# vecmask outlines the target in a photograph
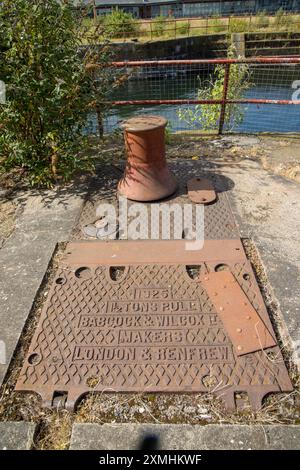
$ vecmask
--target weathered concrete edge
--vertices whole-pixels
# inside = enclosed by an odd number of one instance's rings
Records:
[[[36,428],[36,424],[27,422],[0,422],[0,450],[31,450],[34,440],[34,436]]]
[[[143,438],[147,435],[155,436],[159,443],[158,448],[164,450],[277,450],[300,449],[300,426],[293,425],[289,426],[277,425],[272,426],[224,425],[202,425],[150,424],[74,424],[72,432],[70,450],[123,450],[138,449]]]
[[[0,363],[0,385],[2,384],[26,322],[55,250],[57,243],[68,240],[81,211],[85,199],[86,189],[71,187],[62,191],[57,190],[45,192],[41,194],[32,193],[20,194],[18,203],[24,206],[23,212],[17,223],[15,230],[0,251],[0,262],[2,269],[0,276],[0,319],[1,329],[0,340],[5,346],[5,363]]]
[[[300,323],[298,319],[298,309],[299,288],[295,282],[299,273],[299,265],[293,257],[292,252],[285,256],[280,250],[284,246],[287,252],[292,245],[295,250],[298,240],[286,230],[286,224],[288,216],[284,219],[271,236],[265,229],[265,224],[254,224],[244,216],[244,205],[242,199],[235,189],[229,195],[232,209],[239,228],[241,237],[248,238],[254,242],[268,279],[268,286],[273,299],[276,301],[281,321],[278,325],[282,340],[285,346],[289,346],[294,350],[299,339]],[[261,175],[268,178],[273,181],[283,193],[289,188],[292,195],[299,194],[300,188],[296,182],[288,180],[281,176],[272,174],[260,167],[258,163],[251,162],[254,169],[258,171]],[[236,175],[232,175],[234,180]],[[298,363],[298,368],[300,368],[300,363]]]

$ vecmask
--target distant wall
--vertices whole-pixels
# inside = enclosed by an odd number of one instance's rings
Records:
[[[133,60],[170,59],[200,59],[219,58],[226,57],[229,43],[229,36],[225,35],[218,34],[214,35],[155,41],[150,41],[145,43],[139,42],[114,43],[116,60]],[[257,56],[272,56],[279,55],[283,56],[300,54],[300,33],[262,33],[252,33],[235,35],[235,41],[240,41],[243,36],[245,44],[239,43],[239,53],[243,56],[242,50],[246,57]]]
[[[281,56],[300,55],[300,33],[285,32],[275,33],[251,33],[245,34],[245,45],[246,57],[259,56]]]

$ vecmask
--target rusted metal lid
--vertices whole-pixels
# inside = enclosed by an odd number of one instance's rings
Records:
[[[209,297],[216,309],[235,348],[236,353],[238,356],[246,354],[276,346],[276,341],[268,329],[258,313],[254,308],[234,276],[230,271],[223,271],[219,272],[212,272],[200,278],[201,283],[207,292]]]
[[[234,263],[240,262],[244,260],[245,256],[242,244],[238,238],[231,240],[206,240],[202,248],[198,250],[187,250],[187,244],[186,240],[130,240],[106,241],[104,245],[97,243],[83,241],[75,243],[68,243],[66,253],[63,263],[69,265],[79,266],[85,263],[90,266],[95,265],[104,265],[115,266],[126,265],[147,264],[152,262],[156,264],[173,264],[177,265],[181,263],[190,265],[199,264],[206,262],[211,262],[218,266],[219,260],[224,257]]]
[[[202,204],[207,204],[215,201],[217,196],[212,183],[210,180],[198,177],[190,179],[187,183],[188,195],[190,200],[195,203]]]
[[[167,121],[164,117],[160,116],[143,115],[141,116],[134,117],[122,122],[121,127],[125,130],[131,132],[142,132],[151,131],[158,128],[167,126]]]
[[[254,324],[244,316],[255,314],[236,291],[248,285],[247,295],[259,310],[263,322],[272,327],[250,265],[242,251],[234,249],[235,241],[211,240],[202,250],[194,251],[184,250],[185,240],[123,241],[77,243],[66,246],[66,261],[60,263],[17,383],[16,391],[33,391],[41,395],[44,406],[58,407],[58,399],[72,410],[81,396],[89,392],[185,393],[190,392],[211,392],[218,395],[229,409],[234,408],[235,392],[247,392],[253,409],[259,409],[266,393],[293,390],[280,350],[276,345],[270,352],[276,357],[276,361],[270,360],[266,350],[244,355],[235,354],[227,325],[218,313],[217,307],[224,305],[224,313],[233,319],[231,326],[247,330],[244,338],[234,339],[234,346],[252,339]],[[238,282],[223,277],[223,272],[214,272],[214,268],[227,264]],[[202,277],[212,277],[212,291],[205,285],[197,280]],[[264,333],[258,318],[257,329],[264,348]],[[213,292],[218,292],[221,301],[208,302],[207,293],[214,299]],[[192,275],[189,268],[198,266],[199,277]],[[247,269],[251,282],[246,281],[241,273]],[[168,256],[162,256],[170,244]],[[233,332],[238,336],[244,332]]]

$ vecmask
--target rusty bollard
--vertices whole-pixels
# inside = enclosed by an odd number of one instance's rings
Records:
[[[165,118],[158,116],[140,116],[129,119],[122,124],[124,131],[125,144],[127,156],[127,162],[123,178],[119,181],[118,188],[119,193],[129,199],[137,201],[155,201],[166,197],[174,193],[177,188],[177,183],[167,166],[165,154],[165,128],[168,122]]]

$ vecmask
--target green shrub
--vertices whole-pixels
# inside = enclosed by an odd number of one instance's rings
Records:
[[[295,31],[297,28],[297,23],[299,27],[299,20],[296,19],[294,14],[289,13],[291,14],[286,14],[284,20],[284,27],[291,32]]]
[[[270,20],[266,13],[267,12],[263,10],[257,14],[255,21],[255,24],[258,29],[264,29],[269,27]]]
[[[106,37],[115,38],[138,35],[139,31],[139,27],[138,23],[134,17],[130,14],[118,9],[114,9],[111,13],[105,16],[103,21],[104,33]]]
[[[226,25],[224,24],[223,23],[219,17],[214,17],[209,21],[208,30],[208,34],[219,33],[224,32],[226,29]]]
[[[294,15],[292,14],[287,14],[283,12],[280,14],[277,13],[275,17],[275,21],[277,28],[277,29],[281,29],[285,31],[292,31],[297,29],[295,24],[295,20],[297,22]]]
[[[293,14],[289,14],[285,13],[282,9],[279,9],[276,13],[274,20],[274,26],[277,30],[282,29],[286,30],[293,29],[294,25],[295,17]]]
[[[244,33],[248,31],[249,29],[249,21],[248,21],[245,19],[235,18],[231,18],[229,26],[229,32],[232,33]]]
[[[192,128],[196,128],[200,125],[201,129],[205,131],[217,130],[220,116],[220,104],[212,105],[203,105],[196,105],[192,108],[186,108],[178,111],[179,119],[185,121]],[[249,65],[243,64],[232,64],[230,68],[230,75],[227,94],[227,99],[240,99],[246,90],[251,86]],[[225,68],[223,65],[218,65],[212,75],[206,80],[200,83],[200,87],[198,90],[198,99],[203,100],[222,99],[224,86]],[[243,112],[239,104],[227,104],[225,114],[225,118],[224,122],[228,129],[232,130],[243,120]],[[228,57],[234,57],[234,50],[232,45],[228,53]]]
[[[274,18],[274,25],[276,28],[280,29],[284,20],[284,13],[283,9],[279,9],[276,13],[275,17]]]
[[[177,31],[179,35],[188,35],[190,30],[190,23],[188,22],[178,22],[176,26],[176,31]]]
[[[168,146],[169,145],[172,143],[173,139],[172,127],[169,123],[165,129],[165,142]]]
[[[294,19],[293,23],[292,27],[293,25],[293,32],[296,32],[300,30],[300,17],[295,17],[297,18],[292,18]]]
[[[163,16],[158,16],[153,20],[151,25],[152,29],[152,35],[155,37],[159,37],[164,35],[167,23],[166,22],[166,18]]]
[[[97,46],[97,50],[91,48],[83,58],[78,52],[81,43],[82,27],[76,12],[71,8],[69,2],[57,2],[57,0],[13,0],[2,0],[0,16],[0,79],[5,82],[7,91],[5,104],[0,105],[0,171],[5,172],[15,168],[23,169],[30,184],[40,186],[50,186],[58,180],[68,180],[76,170],[91,168],[89,159],[79,157],[79,152],[84,143],[83,130],[86,124],[88,114],[94,110],[103,111],[101,103],[107,89],[111,89],[113,78],[108,77],[108,68],[104,66],[102,71],[94,73],[96,64],[107,62],[110,56],[104,46]]]

